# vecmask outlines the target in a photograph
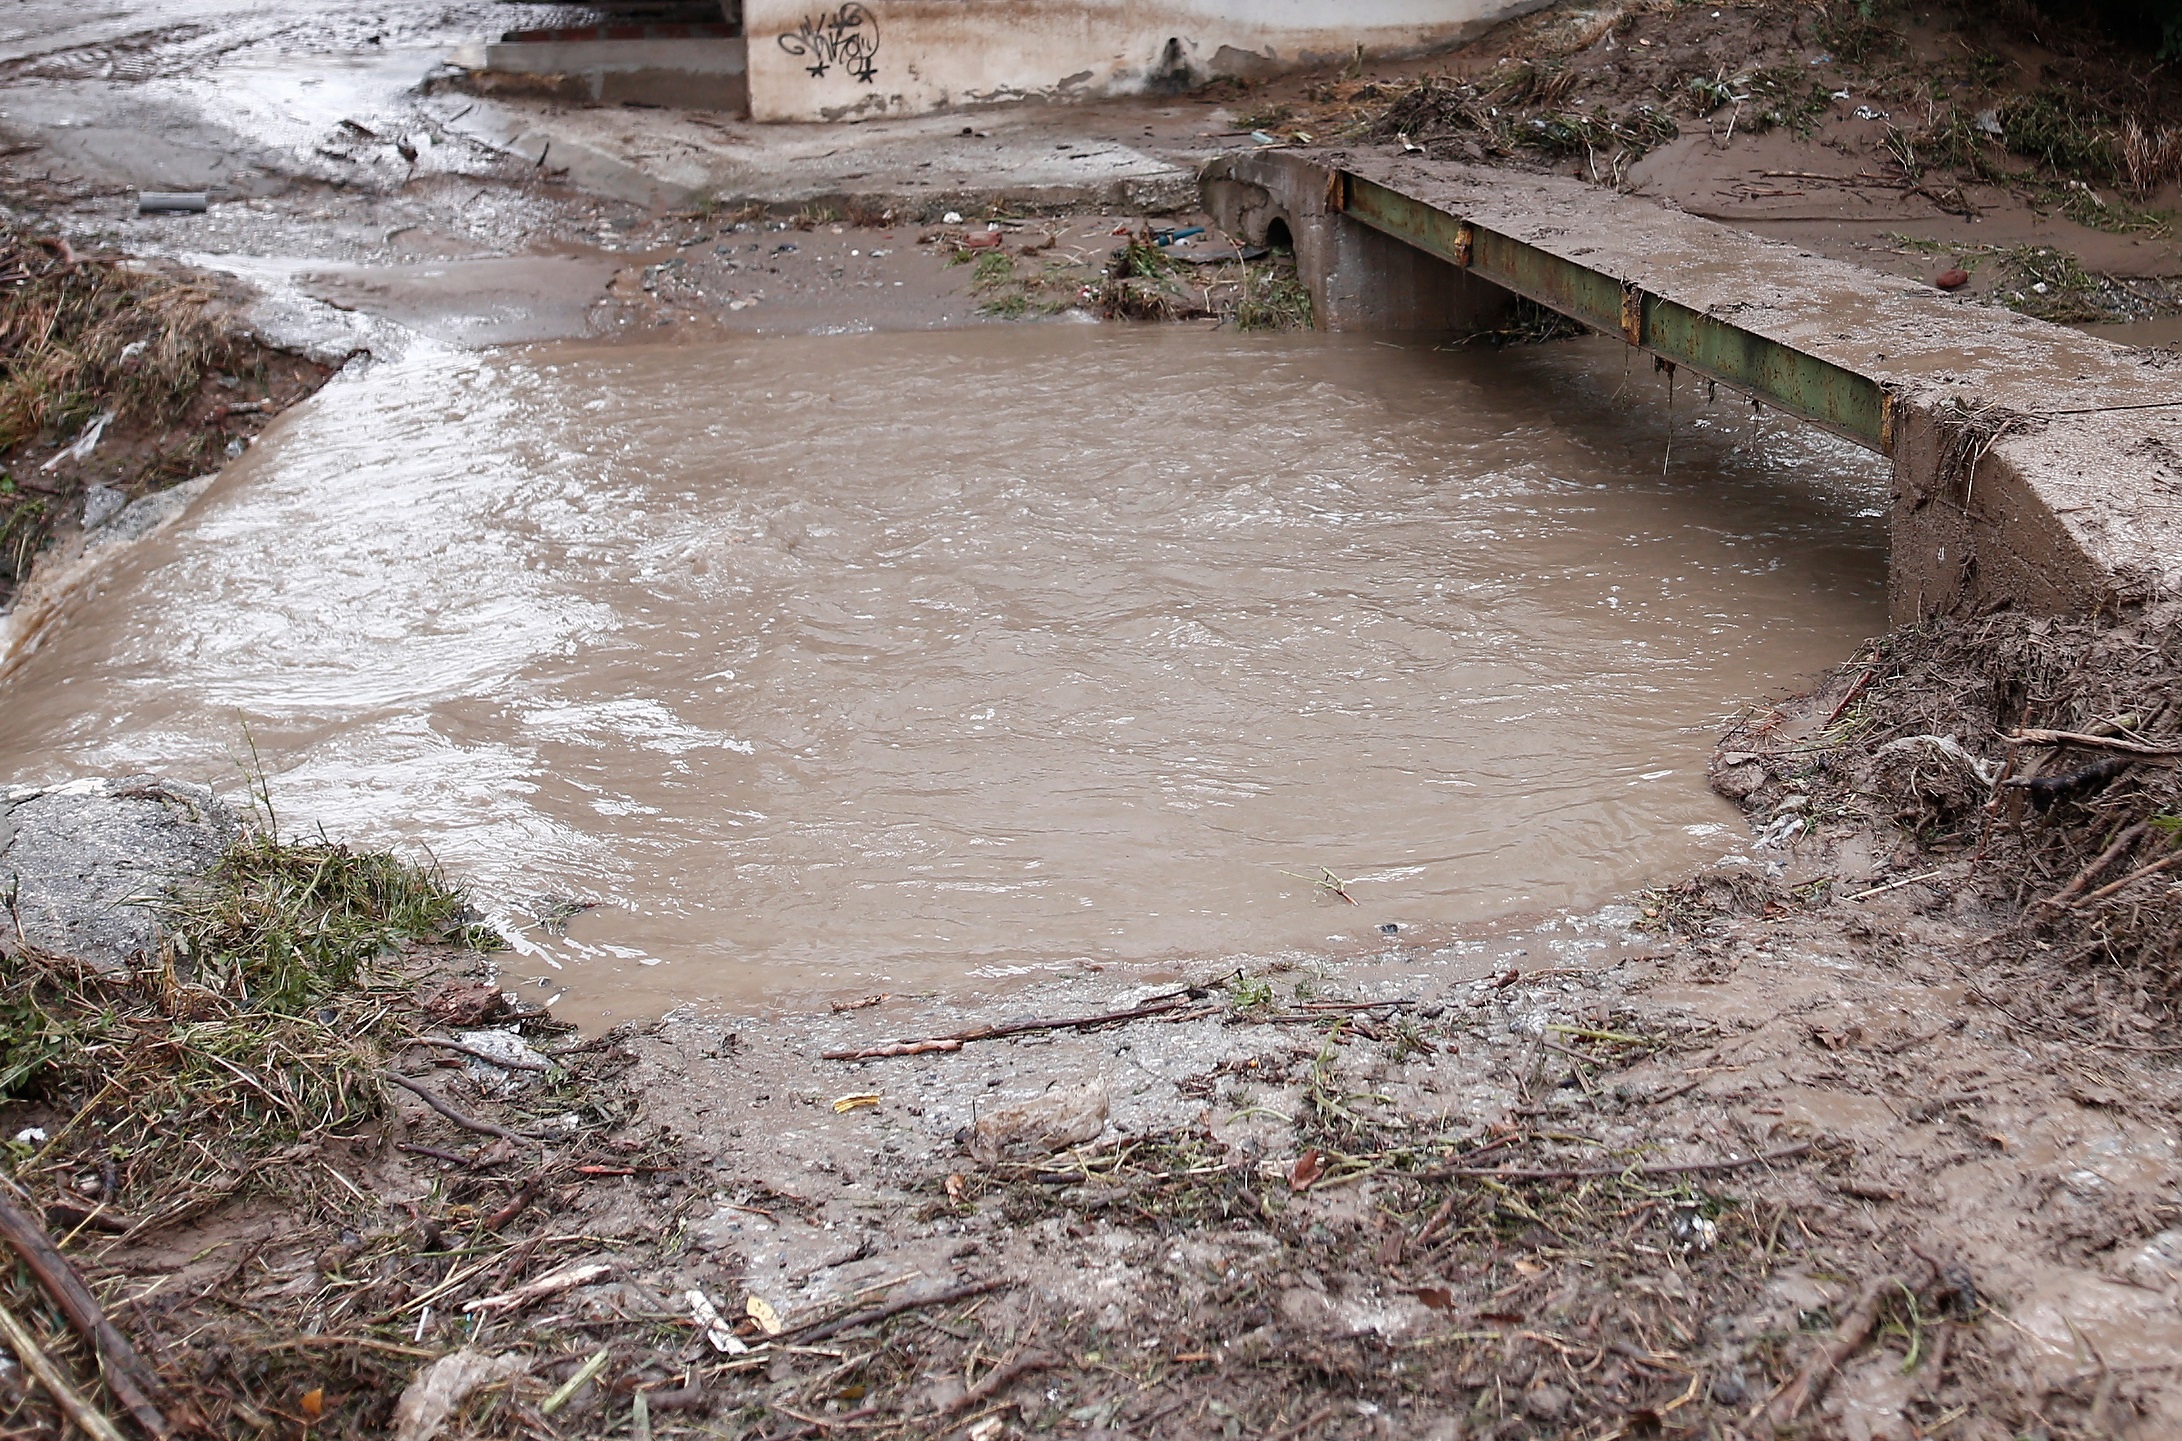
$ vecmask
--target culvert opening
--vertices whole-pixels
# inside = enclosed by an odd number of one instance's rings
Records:
[[[1293,237],[1289,226],[1285,219],[1275,216],[1268,224],[1265,235],[1264,244],[1271,249],[1281,251],[1292,251],[1294,247]]]
[[[1489,353],[1447,353],[1360,337],[1049,326],[652,348],[418,355],[343,378],[242,460],[181,526],[147,543],[14,677],[0,771],[25,780],[96,770],[232,779],[245,724],[288,825],[429,851],[515,924],[566,918],[566,936],[532,924],[507,975],[550,978],[585,1019],[831,988],[908,989],[1033,968],[1334,950],[1566,906],[1589,906],[1747,843],[1735,813],[1706,790],[1704,760],[1723,715],[1840,659],[1885,623],[1875,461],[1814,432],[1678,397],[1670,468],[1657,380],[1609,339]]]

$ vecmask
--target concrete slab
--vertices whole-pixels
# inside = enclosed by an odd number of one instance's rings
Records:
[[[1879,423],[1832,426],[1887,451],[1894,463],[1892,610],[1901,623],[1944,611],[2012,603],[2043,611],[2112,610],[2182,593],[2182,367],[2161,352],[2130,348],[1870,271],[1574,180],[1328,151],[1234,156],[1207,168],[1206,204],[1228,229],[1260,241],[1277,220],[1294,237],[1302,272],[1334,328],[1453,328],[1495,290],[1453,261],[1474,236],[1500,237],[1541,254],[1567,274],[1590,273],[1623,298],[1623,336],[1645,344],[1631,301],[1647,316],[1655,298],[1765,349],[1871,387]],[[1353,217],[1340,175],[1384,189],[1439,218],[1401,241]],[[1644,345],[1731,386],[1748,377],[1655,344]],[[1390,313],[1374,291],[1425,298]],[[1549,287],[1525,290],[1533,299],[1569,309]],[[1442,274],[1419,278],[1420,255],[1432,256]],[[1382,248],[1391,243],[1407,253],[1395,264]]]
[[[567,181],[577,187],[644,203],[682,203],[701,194],[731,205],[747,200],[792,203],[871,196],[891,205],[1089,204],[1156,211],[1195,204],[1196,172],[1112,138],[1061,126],[1063,117],[1083,124],[1087,118],[1035,107],[979,116],[974,127],[955,114],[820,125],[758,124],[721,115],[617,108],[555,109],[443,94],[427,106],[448,129],[531,160],[548,144],[547,167],[569,166]]]

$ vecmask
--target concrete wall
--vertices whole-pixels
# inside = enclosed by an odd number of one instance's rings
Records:
[[[742,113],[747,108],[746,43],[741,37],[691,37],[681,38],[538,40],[492,43],[485,48],[485,67],[495,72],[570,76],[587,85],[590,99],[611,103],[623,100]]]
[[[860,0],[745,0],[752,118],[813,121],[920,112],[1022,99],[1063,100],[1187,87],[1224,75],[1252,78],[1352,56],[1361,44],[1369,55],[1413,53],[1456,42],[1509,17],[1540,8],[1547,0]]]
[[[1374,333],[1401,332],[1446,335],[1490,329],[1502,321],[1515,299],[1510,293],[1436,257],[1383,234],[1328,207],[1325,166],[1284,152],[1223,156],[1210,163],[1201,177],[1202,203],[1218,228],[1250,244],[1292,244],[1300,277],[1312,296],[1314,321],[1320,329]]]

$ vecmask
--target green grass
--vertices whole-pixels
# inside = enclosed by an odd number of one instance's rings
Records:
[[[1896,7],[1883,0],[1827,0],[1819,6],[1816,34],[1837,60],[1853,65],[1860,65],[1898,50],[1903,42],[1903,35],[1886,21],[1886,15]]]
[[[13,1135],[29,1115],[50,1132],[47,1140],[8,1144],[13,1176],[46,1204],[84,1206],[87,1191],[128,1226],[170,1224],[252,1188],[343,1198],[313,1166],[282,1164],[283,1150],[346,1130],[384,1112],[385,1096],[377,1075],[389,1047],[409,1032],[408,984],[378,962],[412,940],[486,947],[497,939],[474,925],[460,891],[435,873],[383,852],[360,852],[320,840],[284,842],[254,831],[237,840],[209,874],[174,897],[166,911],[172,946],[157,964],[137,973],[104,973],[17,943],[0,947],[0,1132]]]
[[[2103,287],[2071,253],[2054,248],[2023,245],[1998,252],[1998,294],[2010,308],[2056,323],[2081,323],[2115,319],[2112,307],[2103,302]]]
[[[2155,238],[2164,238],[2172,234],[2173,213],[2134,206],[2117,195],[2104,196],[2087,187],[2070,187],[2049,193],[2049,200],[2057,196],[2061,213],[2069,219],[2088,228],[2116,234],[2141,234]]]
[[[294,1012],[354,985],[365,962],[409,940],[448,940],[475,946],[489,945],[490,933],[475,927],[461,892],[433,873],[384,852],[358,852],[324,841],[281,841],[256,831],[233,844],[206,880],[182,890],[169,907],[176,968],[194,981],[243,1005]]]
[[[1236,328],[1244,331],[1307,329],[1313,325],[1312,301],[1308,289],[1290,269],[1268,265],[1253,266],[1246,263],[1243,267],[1242,292],[1235,302],[1231,314]]]
[[[1788,128],[1800,136],[1807,136],[1832,103],[1828,86],[1795,67],[1770,67],[1730,81],[1696,74],[1687,78],[1684,88],[1700,118],[1736,105],[1736,128],[1743,133],[1758,134],[1777,128]]]
[[[1638,156],[1678,135],[1679,127],[1666,111],[1642,105],[1624,117],[1614,117],[1602,107],[1589,115],[1554,113],[1536,117],[1513,126],[1512,139],[1519,143],[1559,158],[1603,150],[1623,149]]]
[[[2118,184],[2125,178],[2120,154],[2118,126],[2110,115],[2084,100],[2049,88],[2018,97],[2001,107],[1999,115],[2008,149],[2062,174],[2093,183]]]
[[[999,250],[995,249],[977,256],[972,276],[973,288],[981,291],[993,289],[1011,282],[1016,279],[1014,258]]]

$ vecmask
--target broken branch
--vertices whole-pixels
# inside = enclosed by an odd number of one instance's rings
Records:
[[[2182,849],[2136,870],[2116,881],[2089,893],[2080,900],[2073,902],[2070,908],[2077,909],[2103,899],[2131,885],[2137,881],[2167,870],[2182,862]]]
[[[885,1320],[908,1311],[949,1304],[1013,1285],[1011,1280],[1001,1278],[957,1286],[928,1296],[904,1298],[826,1321],[785,1329],[775,1340],[781,1343],[793,1340],[807,1345],[828,1338],[844,1331]]]
[[[865,1060],[961,1049],[964,1043],[1042,1031],[1086,1029],[1162,1015],[1179,1009],[1220,982],[1216,981],[1186,987],[1152,998],[1133,1008],[1079,1017],[1027,1020],[970,1028],[944,1036],[903,1040],[877,1046],[822,1053],[821,1059],[841,1061]]]
[[[536,1138],[525,1136],[494,1123],[473,1118],[451,1106],[430,1089],[415,1081],[391,1071],[381,1071],[382,1078],[414,1093],[436,1112],[463,1129],[512,1141],[536,1143]]]
[[[1832,1335],[1805,1362],[1791,1381],[1763,1409],[1763,1417],[1772,1427],[1789,1425],[1823,1391],[1840,1365],[1862,1345],[1874,1327],[1881,1298],[1901,1283],[1891,1275],[1869,1281]]]
[[[39,1347],[27,1329],[4,1305],[0,1305],[0,1330],[24,1367],[52,1396],[69,1421],[96,1441],[126,1441],[113,1422],[95,1408],[74,1389],[56,1362]]]
[[[1052,1355],[1040,1352],[1025,1356],[997,1367],[983,1379],[941,1410],[942,1416],[952,1416],[977,1407],[1002,1392],[1024,1377],[1053,1367],[1059,1363]]]
[[[38,1222],[0,1194],[0,1231],[69,1322],[92,1346],[112,1391],[148,1433],[165,1441],[175,1430],[152,1398],[162,1390],[159,1379],[123,1334],[109,1321],[88,1285]]]
[[[2127,738],[2039,728],[2028,728],[2003,737],[2009,744],[2047,746],[2067,745],[2131,756],[2150,758],[2182,757],[2182,743],[2159,743],[2135,741]]]
[[[522,1058],[497,1056],[456,1041],[421,1036],[412,1038],[406,1043],[411,1046],[425,1046],[457,1053],[502,1069],[529,1072],[543,1072],[549,1069],[549,1063]]]

